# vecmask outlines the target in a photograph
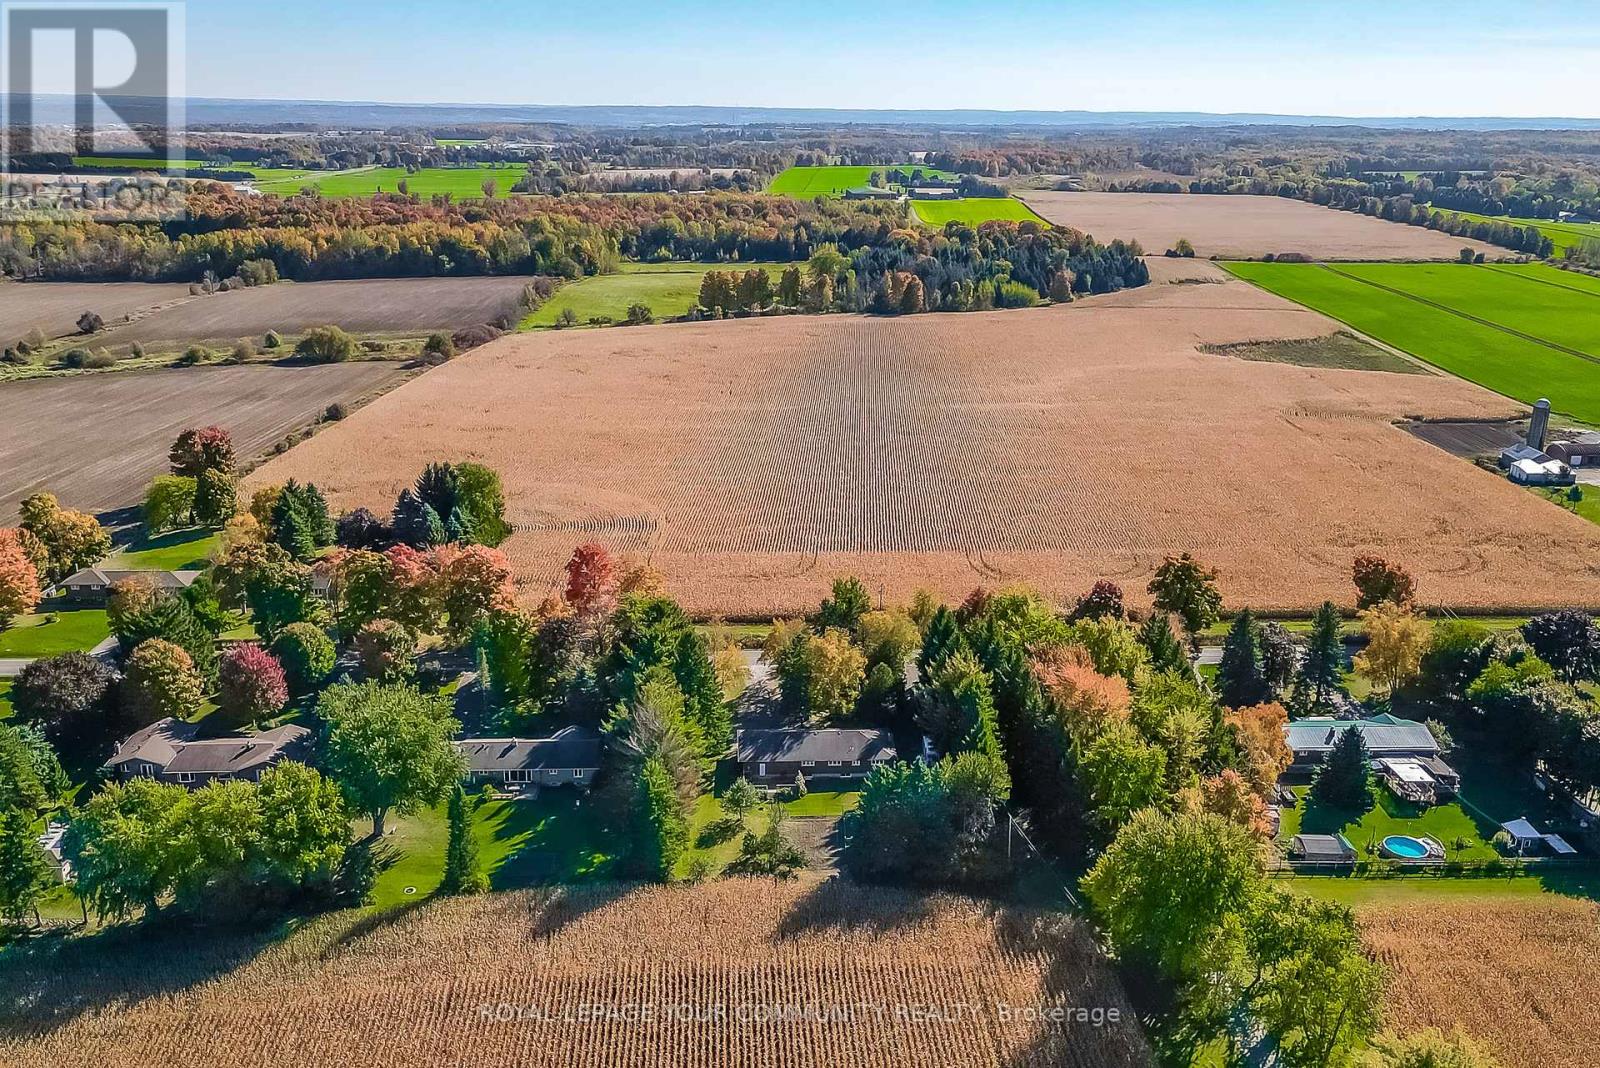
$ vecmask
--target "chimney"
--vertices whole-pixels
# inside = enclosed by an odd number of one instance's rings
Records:
[[[1545,445],[1551,406],[1549,399],[1539,399],[1534,406],[1527,437],[1527,444],[1534,449],[1542,451]]]

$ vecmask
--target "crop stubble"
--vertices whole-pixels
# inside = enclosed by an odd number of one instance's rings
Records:
[[[313,479],[339,507],[384,508],[430,459],[481,459],[504,472],[515,535],[507,544],[530,599],[541,598],[575,544],[590,538],[653,561],[692,612],[738,616],[799,611],[816,602],[834,576],[853,572],[892,600],[924,585],[955,599],[975,585],[1025,581],[1062,598],[1106,576],[1137,594],[1165,553],[1191,549],[1220,569],[1229,602],[1285,610],[1348,598],[1350,560],[1376,550],[1416,571],[1424,600],[1464,607],[1600,603],[1600,530],[1417,440],[1391,424],[1408,415],[1473,419],[1511,414],[1513,402],[1449,377],[1329,370],[1222,359],[1196,351],[1197,344],[1316,337],[1337,324],[1242,283],[1168,285],[1187,276],[1223,277],[1210,264],[1157,262],[1154,285],[1053,310],[898,318],[802,317],[504,338],[404,387],[263,468],[254,482]]]

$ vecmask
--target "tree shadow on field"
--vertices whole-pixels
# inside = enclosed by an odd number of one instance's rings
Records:
[[[527,941],[549,940],[587,916],[627,897],[642,888],[638,883],[603,883],[583,886],[552,886],[529,891],[526,905]]]
[[[938,894],[858,883],[840,875],[817,884],[799,898],[780,920],[776,935],[777,939],[792,939],[821,932],[880,935],[916,926],[937,913],[939,905]]]
[[[1087,922],[1062,911],[1027,906],[1001,905],[993,915],[997,943],[1006,957],[1042,961],[1044,970],[1034,1004],[1012,1008],[1061,1013],[1058,1019],[1042,1016],[1011,1025],[1028,1028],[1027,1042],[1004,1059],[1004,1068],[1042,1068],[1065,1064],[1092,1064],[1099,1068],[1146,1068],[1156,1063],[1139,1014],[1116,967],[1103,955]]]
[[[168,923],[159,918],[136,925],[110,927],[91,935],[72,935],[62,932],[12,944],[0,951],[0,1038],[23,1041],[51,1033],[81,1016],[113,1006],[126,1007],[154,998],[178,994],[243,967],[292,931],[299,924],[296,917],[258,929],[197,927],[178,918]]]

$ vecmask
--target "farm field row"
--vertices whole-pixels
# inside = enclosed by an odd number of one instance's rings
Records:
[[[809,880],[728,880],[687,888],[577,888],[454,899],[380,914],[343,911],[298,925],[275,944],[259,936],[226,932],[152,934],[141,939],[51,939],[29,966],[0,975],[7,1027],[0,1028],[0,1062],[72,1068],[113,1062],[128,1068],[182,1064],[561,1064],[574,1068],[794,1064],[831,1068],[961,1068],[990,1063],[1035,1068],[1142,1068],[1154,1062],[1125,992],[1083,922],[1056,913],[945,896]],[[1100,1013],[1098,1027],[1000,1015],[997,1005]],[[896,1005],[927,1010],[914,1017]]]
[[[1583,224],[1558,222],[1553,220],[1500,216],[1488,216],[1471,212],[1448,209],[1436,209],[1474,221],[1493,223],[1507,223],[1518,226],[1534,226],[1553,241],[1556,255],[1561,255],[1566,248],[1579,246],[1586,242],[1600,242],[1600,223]]]
[[[1371,336],[1466,379],[1527,404],[1548,396],[1556,410],[1588,423],[1600,422],[1600,290],[1589,292],[1585,279],[1539,264],[1485,268],[1463,265],[1344,264],[1333,266],[1302,264],[1229,263],[1225,267],[1238,277],[1339,320]]]
[[[396,485],[436,457],[470,452],[506,473],[507,513],[518,529],[505,546],[530,598],[541,599],[578,542],[594,539],[621,553],[648,556],[691,614],[743,619],[804,611],[825,596],[833,577],[854,573],[887,599],[908,599],[920,585],[955,601],[977,586],[1026,581],[1054,597],[1075,597],[1102,577],[1139,590],[1166,553],[1190,549],[1219,569],[1228,605],[1291,613],[1348,598],[1350,560],[1377,551],[1416,570],[1424,602],[1480,611],[1600,602],[1600,579],[1586,554],[1600,554],[1600,529],[1395,427],[1408,414],[1460,419],[1508,417],[1516,408],[1503,397],[1441,374],[1397,374],[1247,361],[1196,351],[1199,344],[1327,337],[1338,324],[1199,262],[1158,260],[1157,282],[1147,287],[1031,311],[877,318],[825,316],[517,335],[473,351],[356,413],[252,474],[252,482],[315,481],[336,508],[389,507]],[[1092,443],[1100,476],[1063,461]],[[1574,550],[1554,557],[1540,551],[1529,529]],[[1274,470],[1270,502],[1248,470]],[[1177,273],[1211,284],[1169,284]]]
[[[521,325],[523,329],[556,325],[564,311],[571,310],[581,324],[596,318],[623,321],[631,304],[642,303],[648,306],[656,318],[674,318],[686,314],[697,304],[702,280],[706,273],[712,270],[742,272],[757,267],[765,269],[775,284],[788,263],[767,263],[688,264],[684,263],[649,264],[627,263],[616,273],[589,277],[563,284],[548,301],[524,318]]]
[[[939,229],[951,221],[975,227],[989,221],[1035,222],[1048,227],[1048,222],[1020,200],[1008,198],[965,198],[949,201],[910,201],[913,211],[925,223]]]
[[[332,198],[368,197],[380,193],[397,193],[402,181],[410,194],[422,197],[447,194],[462,199],[484,198],[483,184],[487,181],[495,182],[497,196],[511,195],[512,186],[526,174],[527,165],[519,163],[424,169],[412,171],[397,167],[377,167],[320,175],[312,171],[300,177],[257,182],[257,187],[264,192],[291,196],[307,186],[314,186],[324,196]]]

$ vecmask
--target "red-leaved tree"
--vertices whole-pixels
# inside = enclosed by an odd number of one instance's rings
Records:
[[[42,597],[37,568],[18,530],[12,529],[0,529],[0,628],[7,627],[16,616],[30,611]]]
[[[220,664],[220,695],[222,708],[233,718],[242,723],[252,722],[269,717],[282,709],[289,699],[285,672],[277,658],[257,644],[249,643],[234,646],[225,653]]]
[[[566,566],[567,585],[564,598],[579,616],[595,616],[607,614],[615,603],[618,586],[617,566],[615,560],[604,546],[592,542],[579,546]]]
[[[1358,592],[1357,608],[1363,610],[1388,601],[1401,606],[1409,606],[1415,601],[1416,585],[1414,578],[1402,567],[1390,564],[1382,558],[1364,554],[1353,561],[1352,578]]]
[[[236,466],[236,455],[230,432],[219,426],[187,429],[180,433],[168,453],[172,474],[197,478],[207,469],[232,474]]]

